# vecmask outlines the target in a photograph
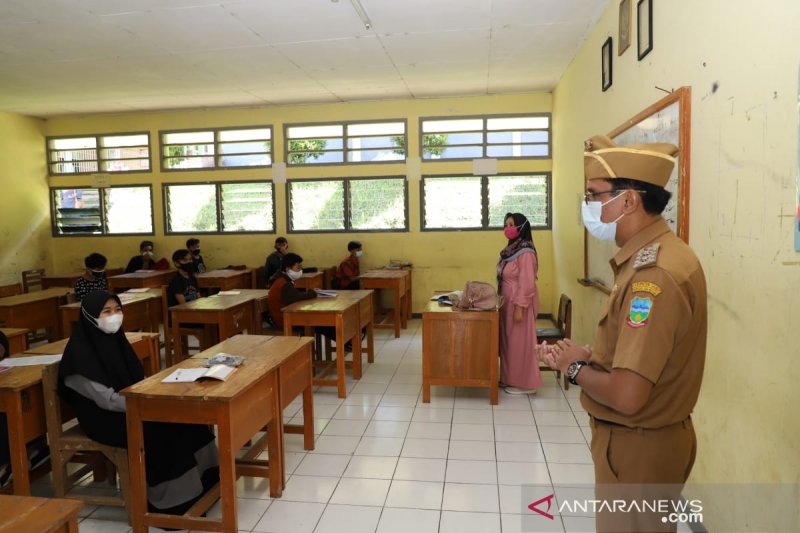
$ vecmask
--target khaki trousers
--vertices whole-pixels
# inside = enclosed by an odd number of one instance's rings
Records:
[[[646,501],[679,499],[682,488],[690,473],[696,456],[696,438],[691,419],[658,429],[631,428],[599,420],[591,417],[592,437],[591,449],[595,469],[596,495],[597,500]],[[676,532],[677,523],[664,522],[665,513],[661,512],[608,512],[606,507],[596,513],[596,529],[598,533],[619,532]]]

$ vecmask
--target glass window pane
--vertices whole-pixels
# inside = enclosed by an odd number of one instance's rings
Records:
[[[406,229],[405,204],[405,180],[401,178],[393,178],[390,179],[350,180],[350,187],[351,225],[352,229],[370,230],[389,229]]]
[[[259,141],[261,142],[241,142],[221,143],[219,146],[219,154],[263,154],[269,151],[269,142]]]
[[[545,129],[549,128],[549,117],[504,117],[500,118],[491,118],[487,119],[487,130],[498,130]]]
[[[134,135],[105,136],[101,138],[101,146],[108,148],[111,147],[123,147],[142,146],[147,147],[148,143],[148,134],[136,134]]]
[[[290,201],[290,225],[293,230],[341,230],[345,229],[344,218],[344,181],[289,181]]]
[[[544,144],[536,144],[532,145],[491,145],[487,147],[487,157],[546,157],[548,154],[548,145]]]
[[[348,162],[372,162],[395,161],[399,161],[405,158],[404,152],[398,153],[399,150],[352,150],[348,152]]]
[[[481,177],[457,177],[433,178],[427,177],[424,181],[424,225],[425,229],[438,228],[478,228],[482,227],[481,216]]]
[[[191,144],[214,143],[214,131],[194,131],[192,132],[166,133],[162,137],[164,144]]]
[[[49,148],[52,150],[77,150],[91,148],[96,148],[96,137],[85,137],[83,138],[73,138],[51,139],[49,141]]]
[[[169,232],[202,232],[217,231],[216,206],[216,187],[212,184],[203,184],[201,185],[173,185],[167,187],[167,219]]]
[[[465,158],[478,158],[483,156],[483,146],[457,146],[455,147],[449,147],[430,149],[423,149],[423,159],[442,159]]]
[[[343,137],[343,125],[312,125],[310,126],[295,126],[287,128],[287,138],[292,139],[302,139],[330,137]]]
[[[56,219],[55,224],[57,233],[62,235],[79,234],[102,234],[102,224],[99,189],[54,189],[53,194],[53,200]]]
[[[98,165],[96,161],[65,161],[50,165],[50,170],[52,174],[83,173],[97,172],[98,168]]]
[[[457,119],[435,120],[424,120],[422,123],[422,129],[423,133],[449,132],[464,131],[483,131],[483,119],[477,118],[475,119]]]
[[[148,233],[153,233],[151,187],[112,187],[105,190],[106,225],[108,234],[123,233]]]
[[[268,155],[258,154],[252,154],[248,155],[224,156],[219,158],[220,160],[219,167],[237,167],[260,166],[267,166],[271,164],[271,159]]]
[[[226,130],[219,130],[218,135],[219,141],[223,142],[234,141],[261,140],[271,140],[271,130],[268,128],[258,128],[256,129]]]
[[[289,154],[289,164],[321,164],[340,163],[344,161],[344,151],[310,151],[308,152],[297,152]]]
[[[520,212],[527,216],[530,221],[532,227],[548,226],[548,215],[547,210],[548,204],[547,177],[543,175],[532,175],[528,176],[493,176],[489,178],[489,227],[501,227],[504,222],[503,218],[507,212]]]
[[[222,231],[232,232],[237,231],[270,231],[274,230],[273,221],[273,206],[272,189],[269,183],[227,183],[221,185],[222,203]]]
[[[347,132],[348,136],[390,135],[400,135],[405,134],[405,122],[388,122],[385,123],[351,124],[347,126]]]

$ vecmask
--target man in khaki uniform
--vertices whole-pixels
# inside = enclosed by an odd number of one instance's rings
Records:
[[[675,145],[651,144],[618,147],[606,136],[595,136],[586,143],[584,162],[587,190],[583,214],[585,226],[595,237],[615,241],[620,249],[610,262],[616,281],[601,316],[591,350],[565,339],[550,350],[541,346],[539,353],[543,361],[565,373],[571,382],[582,387],[581,402],[591,417],[592,449],[598,499],[621,497],[620,488],[624,483],[627,497],[677,497],[691,470],[695,458],[696,440],[690,416],[699,394],[704,365],[707,327],[706,286],[703,270],[693,251],[671,231],[661,215],[671,195],[664,188],[674,166]],[[676,531],[675,523],[664,523],[664,513],[597,512],[597,531]],[[671,488],[652,490],[653,484],[672,484]]]

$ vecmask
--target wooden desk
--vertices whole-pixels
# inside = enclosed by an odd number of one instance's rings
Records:
[[[311,272],[309,273],[305,273],[298,279],[294,283],[297,288],[312,289],[316,288],[321,289],[323,288],[323,282],[324,272]]]
[[[55,287],[74,287],[77,280],[79,278],[84,274],[84,271],[77,271],[75,272],[43,276],[41,279],[42,285],[42,289],[45,289]]]
[[[430,403],[430,389],[432,385],[477,387],[490,388],[490,403],[495,406],[498,401],[499,329],[499,313],[495,311],[456,311],[450,306],[442,305],[435,301],[429,302],[423,314],[423,403]]]
[[[394,304],[393,315],[394,321],[392,324],[384,323],[376,323],[374,327],[384,329],[394,329],[396,338],[400,338],[400,328],[407,328],[407,307],[408,303],[406,286],[409,275],[408,271],[404,270],[377,270],[368,272],[360,276],[360,284],[362,289],[392,289],[394,292]],[[379,299],[374,307],[380,308],[380,303]],[[375,298],[380,298],[379,293]]]
[[[26,328],[0,328],[0,330],[7,336],[9,343],[9,354],[4,354],[7,356],[13,354],[24,352],[28,347],[27,338],[27,334],[30,330]]]
[[[408,273],[408,277],[406,283],[407,312],[406,315],[409,321],[412,317],[412,308],[413,304],[412,291],[412,281],[413,267],[410,265],[405,265],[403,266],[388,266],[373,270],[376,271],[394,271],[401,270]]]
[[[196,274],[197,283],[199,288],[215,289],[222,290],[248,289],[252,288],[253,269],[238,270],[226,269],[220,269],[205,272],[200,274]]]
[[[254,346],[255,336],[237,336],[177,364],[178,368],[201,367],[205,359],[220,351],[246,356],[246,362],[223,382],[213,380],[189,383],[161,383],[162,379],[176,369],[171,367],[122,391],[126,398],[131,488],[130,495],[133,532],[144,533],[150,525],[161,527],[237,532],[236,476],[240,475],[268,477],[271,497],[281,497],[285,480],[284,476],[282,414],[278,370],[282,362],[300,353],[300,357],[311,360],[311,339],[274,337]],[[183,516],[167,515],[147,512],[144,447],[142,426],[145,421],[217,425],[220,460],[220,483]],[[249,452],[241,459],[236,461],[236,452],[250,439],[265,426],[269,460],[268,464],[257,460]],[[221,500],[221,520],[199,516],[216,501],[217,495]],[[256,453],[261,445],[254,445]]]
[[[5,327],[27,328],[31,330],[48,329],[48,337],[51,341],[61,338],[59,324],[59,305],[66,303],[66,295],[72,292],[72,288],[64,287],[46,289],[39,291],[12,296],[0,298],[0,322]]]
[[[367,329],[367,354],[369,363],[374,363],[374,334],[373,330],[374,320],[374,314],[373,301],[374,291],[370,290],[337,290],[337,297],[356,300],[359,306],[358,311],[358,321],[357,328],[359,332],[365,328]]]
[[[328,369],[324,370],[320,377],[313,380],[314,385],[325,386],[337,386],[339,398],[346,398],[345,375],[345,343],[353,338],[353,379],[361,379],[361,355],[360,330],[358,326],[359,302],[355,299],[350,299],[336,296],[336,298],[318,298],[300,301],[283,308],[284,334],[288,337],[293,336],[293,326],[331,326],[336,328],[336,379],[325,379]]]
[[[111,276],[107,278],[109,291],[114,292],[120,292],[124,290],[132,288],[159,287],[162,285],[167,285],[177,271],[173,270],[144,270],[115,276]]]
[[[121,299],[124,316],[123,327],[125,331],[131,331],[140,330],[154,332],[158,332],[161,313],[160,305],[161,289],[155,288],[143,293],[121,293],[117,295]],[[73,322],[77,321],[80,316],[81,303],[77,302],[60,306],[61,318],[61,330],[64,337],[70,336]]]
[[[126,336],[143,365],[145,371],[145,375],[150,375],[154,374],[160,370],[160,352],[159,333],[135,332],[126,332]],[[62,355],[69,340],[70,339],[66,338],[61,340],[36,347],[27,349],[22,355]]]
[[[268,305],[267,300],[269,291],[266,289],[235,289],[242,295],[253,297],[253,312],[254,330],[252,334],[259,335],[263,333],[262,322],[262,313],[268,310]]]
[[[249,294],[240,294],[236,295],[216,295],[209,297],[201,298],[169,308],[171,316],[171,334],[173,341],[174,361],[180,361],[184,358],[180,338],[180,324],[212,324],[216,325],[218,333],[217,341],[221,341],[246,330],[250,333],[256,332],[256,322],[254,318],[254,297]]]
[[[4,495],[0,497],[0,533],[78,533],[78,514],[83,507],[83,502],[77,500]]]

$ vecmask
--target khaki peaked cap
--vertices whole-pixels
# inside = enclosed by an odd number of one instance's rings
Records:
[[[607,135],[596,135],[585,141],[584,164],[585,180],[602,179],[611,180],[617,178],[634,179],[662,187],[666,186],[675,164],[674,156],[678,151],[677,146],[667,143],[636,144],[624,146],[617,146]]]

